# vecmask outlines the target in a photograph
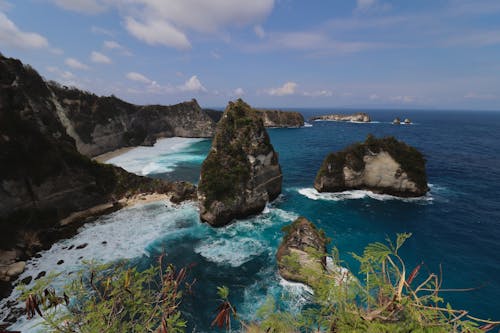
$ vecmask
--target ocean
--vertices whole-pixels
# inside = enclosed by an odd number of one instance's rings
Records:
[[[300,216],[305,216],[326,232],[340,252],[344,266],[357,273],[359,266],[350,253],[361,253],[367,244],[395,237],[396,233],[411,232],[412,236],[402,249],[401,254],[410,270],[423,260],[423,271],[443,272],[443,288],[477,288],[468,292],[448,292],[441,295],[456,308],[467,309],[475,316],[499,320],[500,313],[500,113],[472,111],[388,110],[371,110],[372,123],[313,122],[305,127],[294,129],[268,129],[272,143],[278,154],[283,173],[283,194],[260,214],[218,229],[200,223],[196,206],[191,202],[178,206],[157,202],[127,208],[100,218],[94,223],[85,225],[74,238],[61,241],[29,262],[27,271],[20,277],[35,276],[41,271],[60,271],[60,284],[71,278],[70,273],[80,267],[82,259],[92,259],[108,262],[124,258],[143,269],[153,264],[160,253],[166,252],[166,259],[178,267],[192,265],[190,276],[197,279],[193,296],[186,295],[182,308],[185,317],[189,322],[189,331],[208,332],[217,304],[216,286],[227,285],[230,290],[230,298],[242,319],[253,320],[256,311],[269,294],[277,299],[282,309],[297,311],[308,302],[310,291],[303,285],[287,282],[278,276],[274,255],[282,237],[281,228]],[[312,186],[317,171],[327,153],[339,150],[356,141],[363,141],[369,133],[379,136],[392,135],[419,149],[427,158],[427,173],[431,191],[425,197],[414,199],[401,199],[364,191],[349,191],[335,194],[317,193]],[[210,147],[210,140],[175,138],[161,139],[154,147],[142,147],[134,149],[109,161],[137,174],[173,180],[198,181],[200,166]],[[333,112],[325,109],[298,109],[306,117]],[[397,126],[390,124],[395,117],[410,118],[414,124]],[[22,320],[14,327],[30,333],[33,322]],[[83,250],[69,250],[68,246],[89,243]],[[63,265],[55,264],[62,259]]]

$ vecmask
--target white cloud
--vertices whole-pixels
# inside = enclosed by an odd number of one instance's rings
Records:
[[[293,82],[286,82],[283,86],[276,88],[272,88],[267,91],[268,94],[274,96],[280,96],[291,95],[295,94],[297,86],[298,86],[297,83]]]
[[[375,0],[357,0],[357,7],[355,8],[359,9],[364,10],[362,9],[367,9],[375,5],[377,1]]]
[[[241,88],[236,88],[233,93],[235,94],[233,95],[239,96],[243,96],[245,93],[243,89]]]
[[[333,96],[333,92],[329,90],[316,90],[318,91],[304,92],[303,94],[304,96],[313,97],[328,97]]]
[[[382,3],[377,0],[357,0],[356,3],[357,5],[355,11],[359,12],[370,11],[385,11],[390,9],[391,5],[388,3]]]
[[[370,100],[377,100],[381,98],[376,94],[371,94],[369,97]]]
[[[489,93],[485,93],[469,92],[463,97],[466,99],[486,100],[491,100],[496,99],[499,97],[497,96]]]
[[[204,92],[208,90],[202,85],[200,81],[197,77],[198,76],[194,75],[186,81],[183,85],[179,87],[179,90],[183,91],[198,92]]]
[[[84,70],[88,70],[89,68],[89,66],[81,62],[74,58],[68,58],[65,60],[65,64],[70,67],[75,69]]]
[[[130,34],[138,39],[151,45],[162,45],[179,49],[189,49],[191,44],[187,36],[190,31],[205,34],[217,34],[222,38],[227,38],[228,34],[224,32],[225,27],[235,26],[240,27],[261,22],[271,13],[276,0],[214,0],[210,1],[202,0],[134,0],[125,1],[107,0],[51,0],[57,5],[65,9],[90,14],[100,13],[110,7],[114,7],[123,18],[125,27]],[[97,27],[92,27],[93,32],[112,35],[110,31]]]
[[[210,53],[211,57],[217,60],[221,59],[221,55],[216,51],[211,51]]]
[[[191,45],[184,33],[176,28],[167,21],[155,19],[144,22],[140,22],[131,17],[127,17],[125,21],[126,28],[131,35],[151,45],[161,45],[173,47],[179,49],[190,49]]]
[[[15,48],[26,49],[34,49],[45,48],[49,46],[47,39],[38,33],[21,31],[4,13],[0,12],[0,44],[7,45]]]
[[[94,0],[52,0],[56,5],[64,9],[77,12],[88,14],[97,14],[102,12],[106,10],[107,6],[104,1]]]
[[[261,25],[258,25],[254,26],[254,31],[257,36],[262,39],[263,38],[266,36],[266,32],[265,31]]]
[[[389,98],[393,101],[405,103],[411,103],[415,101],[415,97],[411,96],[396,96]]]
[[[126,48],[119,43],[113,40],[107,40],[103,42],[103,49],[114,51],[118,51],[120,54],[128,56],[132,56],[132,53]]]
[[[92,32],[96,34],[105,35],[111,37],[113,37],[115,34],[116,33],[112,31],[101,27],[96,26],[92,26],[91,29]]]
[[[112,62],[112,60],[107,56],[99,52],[95,51],[94,50],[91,54],[90,58],[92,62],[96,63],[107,64],[111,64]]]
[[[130,80],[148,84],[152,83],[153,81],[144,75],[136,72],[130,72],[126,74],[126,78]]]
[[[50,66],[46,68],[48,72],[55,74],[64,80],[70,80],[75,79],[75,75],[69,71],[66,71],[62,70],[55,66]]]

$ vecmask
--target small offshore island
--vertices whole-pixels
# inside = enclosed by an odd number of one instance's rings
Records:
[[[417,197],[425,195],[429,190],[425,168],[425,160],[422,154],[416,149],[392,137],[378,139],[373,136],[369,135],[364,143],[356,143],[339,152],[329,154],[323,162],[317,174],[314,184],[315,189],[321,192],[339,192],[352,189],[359,189],[370,190],[376,193],[386,194],[403,197]]]
[[[359,112],[358,113],[350,114],[334,114],[324,115],[312,117],[309,119],[312,121],[328,121],[349,122],[358,122],[367,123],[371,122],[371,118],[370,117],[367,113]]]

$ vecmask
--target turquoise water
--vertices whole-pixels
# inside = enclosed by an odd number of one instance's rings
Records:
[[[168,260],[179,266],[192,265],[191,277],[196,279],[193,296],[186,296],[182,308],[191,325],[189,331],[208,331],[217,303],[216,286],[225,285],[231,289],[231,299],[244,319],[250,319],[269,293],[280,299],[283,307],[296,312],[307,302],[308,293],[302,286],[287,283],[277,275],[274,255],[282,236],[280,229],[302,214],[326,231],[340,251],[344,265],[356,273],[358,266],[349,253],[360,253],[368,243],[395,236],[397,232],[409,232],[413,234],[401,252],[410,268],[424,260],[424,269],[438,273],[442,264],[444,281],[443,288],[479,288],[471,292],[445,294],[454,307],[468,309],[476,316],[500,319],[500,166],[500,113],[484,112],[383,111],[370,112],[375,123],[363,124],[327,122],[314,122],[312,127],[269,130],[272,142],[278,153],[284,176],[282,195],[261,214],[216,230],[199,222],[196,207],[192,204],[185,204],[180,207],[167,207],[162,203],[154,203],[123,210],[102,218],[96,224],[86,226],[74,239],[65,241],[29,265],[27,275],[53,266],[67,272],[79,266],[78,258],[69,257],[63,247],[85,241],[90,243],[82,255],[109,261],[127,257],[132,263],[145,267],[153,263],[162,251],[166,251]],[[311,188],[316,172],[326,154],[365,138],[369,132],[377,136],[392,135],[420,149],[428,159],[427,170],[431,191],[428,196],[418,199],[397,199],[361,191],[345,192],[341,194],[318,194]],[[154,147],[144,155],[132,152],[122,155],[119,165],[149,171],[148,176],[171,179],[198,180],[200,166],[210,147],[210,140],[186,140],[180,148],[161,151]],[[390,123],[395,116],[411,118],[416,124],[396,127]],[[326,112],[322,110],[301,110],[306,117]],[[67,258],[61,268],[53,265],[59,258]],[[109,243],[101,245],[104,238]]]

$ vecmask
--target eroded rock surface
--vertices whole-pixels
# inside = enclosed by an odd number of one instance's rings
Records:
[[[198,193],[201,220],[215,226],[223,226],[235,218],[241,218],[261,212],[264,208],[267,202],[274,200],[281,192],[282,176],[277,154],[274,150],[261,118],[257,114],[248,104],[239,99],[235,102],[230,102],[217,126],[216,134],[213,140],[211,150],[202,165]]]
[[[325,159],[315,179],[314,186],[319,192],[338,192],[353,189],[365,189],[380,193],[404,197],[416,197],[424,195],[429,189],[427,183],[425,167],[426,162],[422,154],[416,149],[392,137],[377,139],[370,135],[364,143],[357,143],[339,152],[329,154]]]

